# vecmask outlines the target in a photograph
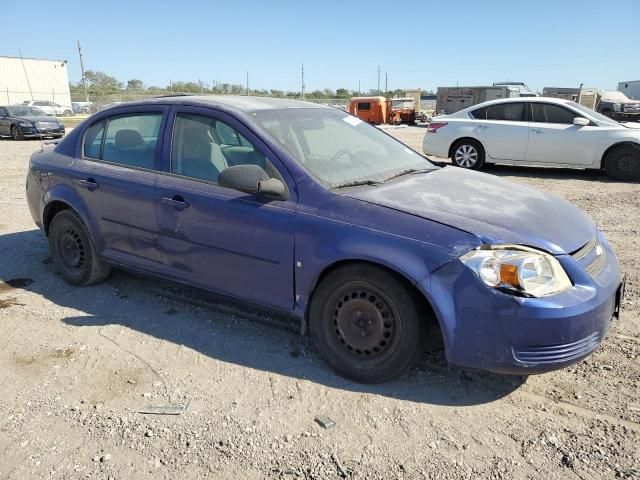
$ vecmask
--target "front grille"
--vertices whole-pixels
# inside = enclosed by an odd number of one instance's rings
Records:
[[[58,129],[59,127],[58,123],[52,122],[37,122],[35,126],[39,129],[47,129],[49,130],[54,129]]]
[[[572,254],[572,256],[584,269],[591,277],[596,277],[604,268],[606,264],[606,253],[605,251],[597,240],[597,237],[593,237],[588,243]]]
[[[521,363],[540,364],[563,362],[570,361],[581,357],[593,351],[599,344],[601,339],[598,332],[595,332],[590,335],[580,340],[570,343],[545,346],[529,346],[513,348],[513,355],[516,360]]]

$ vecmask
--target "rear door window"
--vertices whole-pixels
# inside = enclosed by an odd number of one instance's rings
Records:
[[[106,122],[103,120],[92,124],[87,130],[84,137],[83,148],[83,155],[88,158],[99,159],[104,133],[104,127]]]
[[[107,124],[102,153],[102,160],[129,166],[150,169],[154,169],[156,147],[163,115],[159,113],[146,113],[142,114],[133,114],[110,117]]]
[[[532,116],[532,121],[539,123],[569,124],[573,124],[574,118],[581,116],[565,108],[557,105],[542,103],[537,103],[531,102]]]
[[[501,121],[525,121],[524,108],[524,103],[520,102],[514,102],[512,103],[502,103],[486,107],[483,113],[483,119]]]

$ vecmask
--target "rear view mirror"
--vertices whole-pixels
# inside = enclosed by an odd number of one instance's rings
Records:
[[[251,194],[262,194],[282,200],[288,199],[288,190],[284,183],[278,179],[272,178],[259,166],[251,164],[246,165],[238,165],[229,167],[220,172],[218,179],[218,184],[223,187],[232,189]]]
[[[583,117],[575,117],[573,121],[573,124],[579,126],[587,126],[590,124],[589,120]]]

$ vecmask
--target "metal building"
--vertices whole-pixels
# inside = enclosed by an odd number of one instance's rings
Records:
[[[0,104],[18,104],[28,100],[51,101],[63,105],[71,105],[67,64],[67,60],[51,60],[28,58],[0,56]]]
[[[640,80],[631,81],[619,82],[618,86],[618,90],[622,92],[629,98],[633,99],[640,100]]]

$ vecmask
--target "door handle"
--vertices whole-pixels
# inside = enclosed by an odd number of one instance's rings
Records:
[[[531,131],[532,133],[541,134],[543,133],[543,130],[541,129],[536,128],[532,128]]]
[[[89,178],[85,180],[83,179],[79,180],[78,183],[79,185],[85,187],[89,190],[92,191],[98,188],[100,186],[99,185],[93,178]]]
[[[172,197],[162,197],[162,203],[173,207],[178,210],[182,210],[189,207],[189,204],[185,201],[183,197],[179,195],[175,195]]]

